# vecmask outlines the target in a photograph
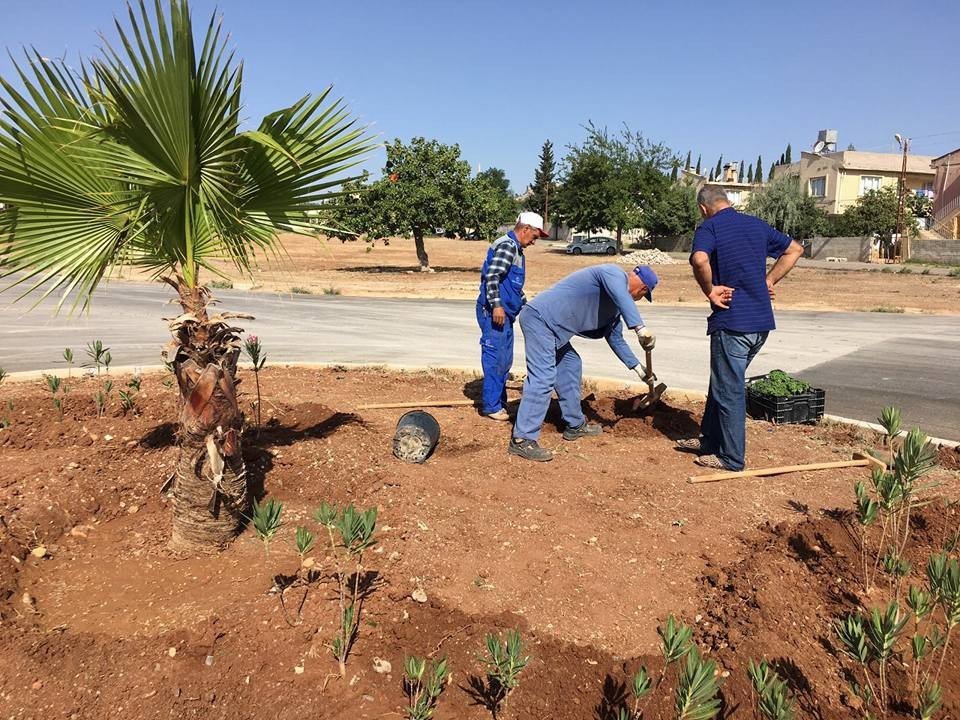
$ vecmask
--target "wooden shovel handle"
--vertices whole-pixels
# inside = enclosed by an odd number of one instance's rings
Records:
[[[413,402],[362,405],[357,407],[358,410],[393,409],[431,407],[466,406],[473,406],[477,404],[474,400],[464,399],[457,399],[455,400],[444,400]]]
[[[742,477],[756,477],[804,471],[839,468],[876,465],[876,462],[866,459],[857,459],[852,460],[796,465],[781,466],[733,472],[725,472],[708,475],[692,476],[688,478],[688,483],[700,483],[713,482]]]

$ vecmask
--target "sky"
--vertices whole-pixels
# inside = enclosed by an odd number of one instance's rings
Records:
[[[914,3],[881,0],[838,0],[816,3],[783,2],[603,1],[419,1],[191,0],[195,31],[203,32],[213,11],[221,13],[239,57],[244,60],[244,114],[252,127],[265,115],[329,85],[382,142],[421,136],[459,145],[473,168],[502,167],[518,193],[531,183],[543,142],[550,138],[559,161],[569,145],[584,141],[586,122],[614,130],[626,126],[684,155],[703,156],[703,168],[715,167],[718,157],[750,164],[762,153],[765,169],[791,144],[794,158],[813,145],[819,129],[839,130],[839,148],[897,152],[894,132],[911,137],[913,153],[939,155],[960,147],[960,56],[944,28],[960,28],[960,1],[942,0]],[[99,53],[100,31],[111,39],[113,18],[126,12],[121,0],[0,0],[0,45],[17,55],[24,44],[73,63]],[[379,148],[364,165],[378,176],[386,155]],[[10,77],[12,64],[5,52],[0,58],[0,76]]]

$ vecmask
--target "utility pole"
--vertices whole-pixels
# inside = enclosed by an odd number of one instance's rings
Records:
[[[898,200],[896,226],[899,244],[899,253],[901,261],[909,260],[910,254],[909,239],[904,235],[903,228],[906,181],[907,156],[910,139],[902,136],[899,134],[895,134],[895,138],[902,148],[902,167],[898,185]]]

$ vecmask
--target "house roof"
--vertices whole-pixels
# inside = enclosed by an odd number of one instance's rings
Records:
[[[900,172],[902,168],[902,155],[898,153],[885,153],[854,151],[844,151],[837,153],[832,153],[828,156],[836,159],[844,170],[860,170],[873,171]],[[907,172],[913,174],[934,174],[931,164],[935,157],[926,155],[907,155]]]
[[[950,157],[956,155],[958,160],[960,160],[960,148],[959,148],[933,159],[932,163],[937,163]]]

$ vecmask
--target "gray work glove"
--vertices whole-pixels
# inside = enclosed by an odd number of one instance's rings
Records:
[[[656,340],[654,335],[645,327],[636,329],[637,337],[642,348],[646,351],[654,349]]]

